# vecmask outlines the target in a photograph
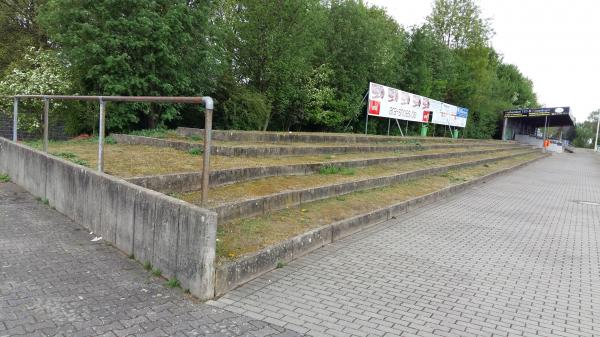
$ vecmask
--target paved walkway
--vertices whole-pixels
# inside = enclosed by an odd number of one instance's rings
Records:
[[[0,184],[0,336],[232,336],[296,336],[297,334],[246,316],[198,303],[184,295],[181,290],[172,290],[163,286],[164,281],[152,277],[138,264],[104,243],[90,241],[92,236],[79,226],[35,199],[13,184]]]
[[[600,336],[600,204],[600,182],[600,157],[589,153],[555,155],[445,201],[414,211],[398,220],[390,221],[372,230],[335,243],[263,276],[228,294],[211,304],[313,336],[564,336]]]

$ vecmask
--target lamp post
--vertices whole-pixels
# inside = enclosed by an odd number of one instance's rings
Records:
[[[597,119],[597,127],[595,140],[594,147],[594,151],[597,152],[598,152],[598,137],[600,126],[600,110],[598,110]]]

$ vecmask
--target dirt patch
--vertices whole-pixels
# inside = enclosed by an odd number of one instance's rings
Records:
[[[521,156],[492,163],[476,166],[471,168],[453,171],[441,175],[431,176],[410,181],[383,188],[356,192],[346,195],[305,204],[300,207],[289,208],[257,217],[242,219],[229,223],[219,225],[217,235],[217,255],[219,263],[235,259],[246,254],[256,252],[264,248],[316,228],[338,221],[388,206],[420,196],[457,184],[501,170],[538,157],[542,155],[537,153]]]

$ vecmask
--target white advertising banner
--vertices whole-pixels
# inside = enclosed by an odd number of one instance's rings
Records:
[[[368,115],[375,116],[398,119],[419,122],[429,122],[429,116],[432,115],[432,123],[447,125],[458,127],[465,127],[468,114],[468,109],[458,107],[421,96],[378,84],[374,83],[370,83],[369,94],[369,100]]]
[[[465,127],[467,119],[468,113],[468,109],[462,108],[447,104],[442,103],[440,110],[432,110],[432,123],[457,127]]]
[[[393,88],[373,83],[370,83],[369,98],[369,102],[368,115],[398,119],[419,122],[428,122],[429,118],[429,112],[424,113],[423,103],[429,107],[429,99]]]

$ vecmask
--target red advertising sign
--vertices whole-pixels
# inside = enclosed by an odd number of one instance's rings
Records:
[[[369,114],[374,115],[379,115],[381,106],[380,102],[371,100],[370,102],[369,100]]]

